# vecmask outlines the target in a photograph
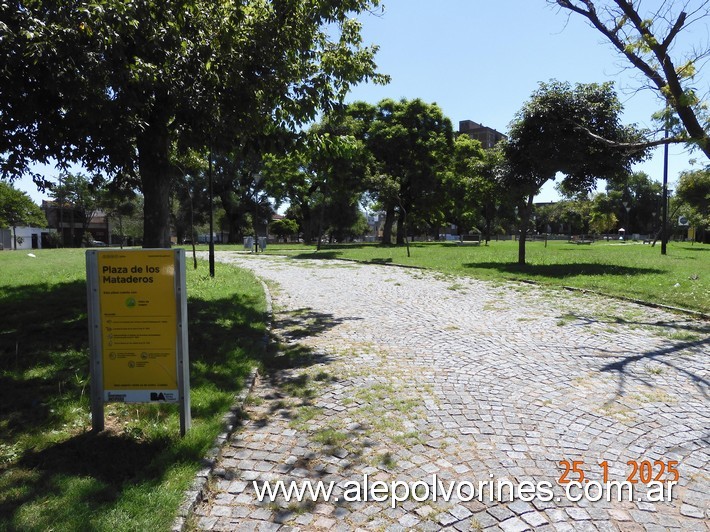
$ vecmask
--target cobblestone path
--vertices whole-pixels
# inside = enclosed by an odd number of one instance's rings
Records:
[[[269,283],[274,299],[274,333],[282,340],[285,369],[261,377],[247,403],[248,418],[222,450],[210,497],[195,511],[194,522],[205,530],[486,530],[710,530],[710,444],[709,386],[710,324],[663,311],[595,296],[516,283],[491,283],[402,268],[322,260],[303,260],[220,252],[217,259],[252,270]],[[257,500],[256,489],[266,480],[334,482],[331,501]],[[619,503],[612,487],[613,500],[572,502],[584,492],[574,484],[568,497],[558,481],[563,474],[569,460],[568,480],[576,481],[583,470],[590,500],[598,498],[605,468],[609,481],[636,480],[631,501],[627,489]],[[648,483],[658,476],[667,488],[676,468],[678,479],[669,501],[657,502],[658,490]],[[353,502],[367,475],[369,497],[385,501]],[[383,490],[393,482],[409,482],[395,487],[396,505]],[[490,500],[490,486],[501,489],[502,500]],[[452,498],[441,495],[454,485]]]

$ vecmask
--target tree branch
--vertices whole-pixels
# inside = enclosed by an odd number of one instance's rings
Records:
[[[667,53],[668,48],[673,40],[681,30],[685,22],[687,16],[685,12],[681,12],[666,38],[660,46],[660,49],[664,54]]]
[[[626,56],[629,61],[647,77],[652,80],[655,86],[660,90],[666,85],[664,78],[650,65],[639,56],[629,49],[626,44],[619,38],[618,34],[622,26],[621,22],[617,23],[613,29],[608,28],[600,18],[597,13],[592,0],[580,0],[588,8],[585,9],[575,4],[570,0],[556,0],[557,4],[564,8],[577,13],[585,17],[591,24],[596,29],[606,37],[619,52]],[[616,4],[620,7],[627,18],[631,19],[625,7],[630,9],[640,25],[641,21],[637,14],[633,11],[633,7],[628,5],[624,0],[616,0]],[[636,28],[637,26],[636,22],[632,20]]]
[[[680,144],[689,142],[688,137],[681,137],[677,136],[654,140],[641,142],[625,143],[614,141],[601,136],[595,133],[586,127],[571,120],[567,121],[577,130],[582,132],[591,139],[608,147],[623,150],[629,152],[639,152],[644,150],[650,148],[666,144]]]
[[[653,35],[650,24],[641,17],[637,9],[638,2],[631,0],[612,0],[617,8],[612,15],[613,28],[608,27],[600,18],[596,10],[594,0],[553,0],[561,7],[584,16],[612,45],[628,59],[630,63],[646,76],[665,99],[668,105],[673,107],[690,137],[684,142],[694,141],[706,156],[710,157],[710,139],[700,120],[694,103],[683,86],[683,76],[678,73],[668,50],[683,28],[687,28],[688,16],[686,11],[681,11],[673,23],[669,8],[667,17],[661,17],[671,28],[661,44]],[[702,12],[707,2],[700,8],[691,12],[691,16]],[[626,20],[629,24],[628,36],[623,30]],[[622,14],[622,18],[618,22],[613,14]],[[641,56],[647,52],[650,57],[648,61]],[[706,10],[698,19],[709,15]],[[658,68],[652,65],[658,62]]]

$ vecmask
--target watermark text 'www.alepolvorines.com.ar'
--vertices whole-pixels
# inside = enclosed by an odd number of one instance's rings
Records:
[[[638,493],[633,482],[625,481],[601,481],[569,482],[562,484],[545,481],[527,481],[513,482],[507,479],[494,479],[492,473],[489,480],[473,481],[442,480],[435,474],[426,480],[409,482],[398,480],[385,481],[372,479],[365,473],[361,479],[336,482],[312,481],[307,479],[296,481],[252,481],[258,502],[277,500],[282,497],[287,503],[292,501],[333,502],[386,502],[393,508],[406,501],[425,502],[448,501],[510,502],[517,500],[528,502],[536,500],[543,502],[566,499],[572,502],[584,500],[592,502],[601,501],[632,501],[641,496],[645,502],[667,502],[671,500],[676,481],[652,481],[647,484],[643,496]]]

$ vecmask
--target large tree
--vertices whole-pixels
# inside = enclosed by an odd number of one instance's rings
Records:
[[[490,182],[486,180],[481,170],[484,157],[484,152],[479,141],[471,139],[468,135],[462,134],[455,139],[450,167],[444,174],[443,187],[446,199],[447,220],[457,226],[460,234],[465,234],[477,224],[484,210],[482,201],[483,191]]]
[[[21,226],[28,226],[45,227],[47,223],[44,213],[32,200],[26,193],[16,189],[10,185],[0,181],[0,227],[5,227],[12,228],[13,232],[13,249],[17,247],[16,227]]]
[[[396,213],[398,222],[397,243],[404,244],[405,230],[408,215],[416,215],[419,219],[435,218],[443,203],[443,197],[441,183],[453,150],[453,131],[451,122],[435,103],[429,104],[419,99],[397,101],[386,99],[378,104],[377,113],[368,133],[367,144],[376,160],[376,168],[373,174],[373,188],[375,196],[385,209],[386,215],[383,242],[390,243],[392,225]]]
[[[617,219],[622,220],[628,234],[653,232],[661,218],[662,184],[651,179],[649,175],[644,172],[636,172],[626,175],[622,175],[619,179],[611,180],[607,183],[607,192],[610,198],[615,201]]]
[[[13,178],[30,172],[32,161],[79,162],[92,172],[100,170],[117,177],[138,175],[145,202],[144,246],[170,247],[170,183],[178,174],[171,164],[177,151],[215,147],[224,151],[238,139],[255,137],[276,126],[295,128],[342,99],[352,84],[375,75],[374,47],[363,47],[359,23],[348,16],[376,6],[380,0],[244,0],[236,3],[228,0],[153,0],[123,1],[15,0],[0,3],[0,95],[0,170],[3,176]]]
[[[309,166],[314,172],[322,186],[318,201],[319,221],[319,233],[329,232],[331,240],[336,239],[340,241],[353,237],[359,231],[352,229],[361,225],[360,205],[366,186],[366,178],[373,159],[362,138],[362,133],[369,123],[373,110],[373,106],[358,103],[350,105],[340,112],[332,113],[309,130],[310,142]]]
[[[60,174],[58,184],[52,185],[50,194],[53,200],[62,208],[68,206],[72,216],[78,215],[81,226],[80,234],[76,235],[74,224],[72,224],[71,230],[72,246],[79,246],[87,233],[89,224],[102,205],[107,192],[103,178],[97,175],[91,178],[81,173],[67,173]]]
[[[266,199],[261,176],[262,156],[258,151],[245,146],[240,146],[230,152],[215,157],[213,174],[214,186],[214,194],[218,197],[225,212],[225,221],[227,226],[229,243],[236,243],[243,234],[257,234],[261,220],[270,218],[271,210]]]
[[[706,168],[702,170],[688,171],[681,174],[676,191],[677,197],[684,205],[683,213],[688,217],[698,230],[696,241],[710,242],[710,234],[707,230],[710,226],[710,168]]]
[[[633,151],[611,146],[600,138],[607,139],[618,145],[636,145],[643,135],[632,127],[621,125],[619,118],[622,108],[611,83],[597,84],[578,84],[573,88],[568,83],[554,82],[541,83],[539,88],[517,114],[509,130],[509,136],[504,145],[507,168],[505,180],[510,189],[516,191],[519,199],[520,231],[519,264],[525,264],[525,245],[529,222],[533,207],[533,198],[547,181],[554,179],[559,172],[564,175],[562,183],[564,190],[582,192],[592,190],[598,178],[614,179],[629,173],[631,164],[645,157],[644,150]],[[592,132],[596,137],[590,137],[586,131]]]
[[[644,3],[639,0],[548,0],[548,2],[585,17],[593,27],[601,33],[649,82],[651,87],[658,92],[668,108],[675,111],[676,117],[675,140],[695,143],[706,156],[710,157],[710,142],[707,103],[701,100],[708,95],[700,94],[695,84],[698,71],[710,52],[708,43],[693,43],[687,38],[691,26],[696,24],[705,36],[710,12],[710,3],[706,0],[690,0],[651,2]],[[669,116],[661,114],[669,122],[673,122]]]
[[[297,149],[284,154],[265,154],[261,174],[265,180],[269,195],[275,199],[277,203],[288,202],[290,206],[286,215],[298,222],[304,242],[310,244],[317,233],[317,220],[313,211],[313,197],[322,185],[320,179],[308,166],[307,149]]]
[[[590,212],[590,217],[589,226],[592,232],[599,234],[605,234],[616,228],[618,219],[615,213],[618,207],[615,200],[606,193],[600,193],[593,196]]]
[[[365,189],[365,177],[369,172],[372,157],[366,147],[367,132],[376,108],[366,103],[356,102],[328,114],[301,136],[294,149],[288,150],[284,153],[269,153],[263,159],[262,174],[268,194],[279,202],[289,201],[293,218],[298,220],[304,241],[309,244],[318,234],[328,230],[334,238],[343,239],[360,219],[359,204]]]

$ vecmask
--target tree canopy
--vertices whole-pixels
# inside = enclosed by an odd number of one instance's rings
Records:
[[[16,189],[7,183],[0,181],[0,227],[12,228],[14,233],[15,228],[19,226],[25,226],[46,227],[47,221],[44,212],[32,200],[28,194]],[[13,238],[13,244],[16,248],[16,238]]]
[[[466,232],[474,227],[480,218],[484,208],[481,200],[484,196],[483,191],[492,186],[493,180],[486,180],[481,170],[485,155],[479,141],[475,140],[464,134],[456,137],[453,147],[452,162],[443,179],[444,190],[446,197],[447,221],[456,225],[461,231]]]
[[[696,237],[697,240],[707,242],[710,238],[710,233],[707,228],[710,228],[710,169],[707,168],[702,170],[684,172],[680,177],[676,190],[677,198],[684,204],[683,213],[690,220],[691,224],[697,227],[699,233]]]
[[[387,213],[384,242],[389,242],[388,235],[396,212],[398,216],[398,226],[397,243],[403,243],[407,212],[414,214],[431,223],[435,221],[442,222],[439,208],[441,204],[441,182],[450,160],[453,147],[453,133],[451,121],[435,103],[429,104],[419,99],[397,101],[386,98],[378,104],[376,114],[367,135],[367,144],[376,161],[373,173],[373,191]]]
[[[341,101],[351,85],[368,78],[384,81],[375,71],[374,56],[377,47],[363,46],[359,23],[349,15],[378,6],[380,0],[295,0],[231,2],[227,0],[154,0],[89,2],[32,0],[0,3],[1,34],[0,79],[0,173],[11,179],[30,172],[31,162],[56,160],[62,165],[80,161],[91,173],[101,171],[117,179],[139,184],[145,200],[145,247],[170,247],[170,182],[179,174],[172,163],[177,153],[191,148],[206,151],[212,147],[223,150],[245,139],[258,137],[274,128],[295,128]]]
[[[44,227],[48,224],[44,213],[39,206],[34,203],[30,197],[24,192],[14,188],[8,183],[0,182],[0,227],[34,226]]]
[[[523,200],[519,207],[521,217],[519,263],[525,264],[525,240],[534,197],[545,182],[555,178],[559,172],[563,175],[562,185],[567,191],[584,192],[592,190],[598,178],[615,179],[629,173],[631,164],[645,158],[645,150],[639,149],[633,152],[588,135],[589,130],[597,137],[612,141],[616,145],[636,144],[644,136],[634,128],[620,124],[621,105],[611,83],[597,84],[578,84],[573,87],[569,83],[553,82],[542,83],[518,113],[509,130],[509,137],[504,146],[506,170],[505,181]]]

